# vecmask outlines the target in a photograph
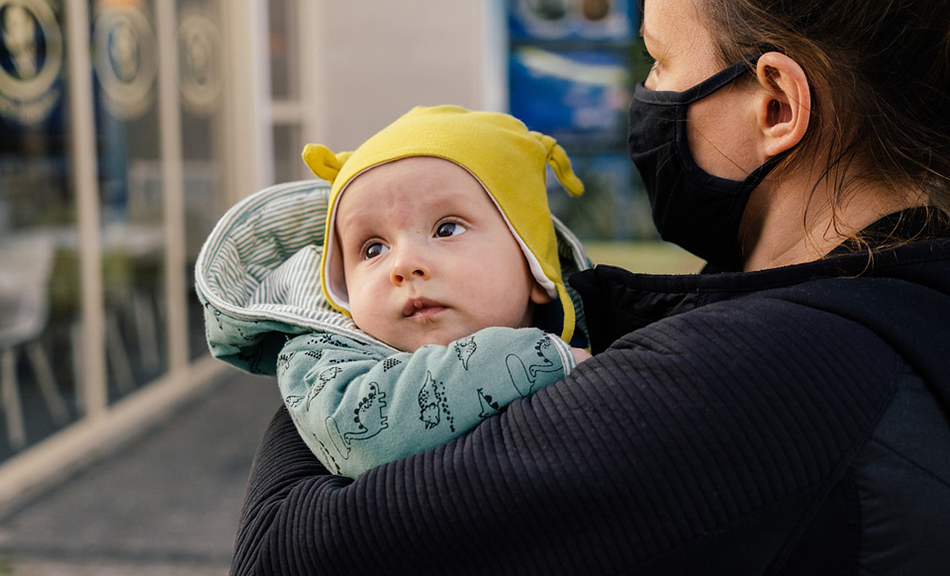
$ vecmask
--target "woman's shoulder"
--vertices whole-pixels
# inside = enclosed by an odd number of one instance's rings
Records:
[[[707,380],[711,383],[726,384],[736,379],[752,382],[893,382],[905,367],[902,359],[881,335],[864,324],[833,310],[825,309],[782,295],[762,296],[713,303],[666,317],[618,337],[603,353],[621,357],[628,356],[656,370],[665,370],[685,381]]]

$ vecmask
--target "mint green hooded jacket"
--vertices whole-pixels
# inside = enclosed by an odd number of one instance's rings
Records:
[[[207,339],[212,355],[248,372],[276,376],[284,402],[300,435],[329,471],[353,478],[372,467],[438,446],[475,427],[483,419],[499,412],[509,403],[563,379],[576,365],[567,342],[538,328],[488,328],[444,346],[427,345],[412,353],[402,352],[364,333],[347,317],[331,308],[322,293],[319,272],[329,185],[319,179],[277,185],[258,192],[232,207],[215,227],[201,251],[196,267],[196,292],[205,309]],[[559,255],[564,276],[591,267],[578,240],[555,218]],[[572,291],[577,319],[577,335],[586,340],[581,301]]]

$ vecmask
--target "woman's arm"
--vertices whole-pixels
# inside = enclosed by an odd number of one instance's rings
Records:
[[[520,401],[449,444],[373,469],[352,481],[328,474],[312,457],[283,410],[276,416],[261,446],[251,475],[231,573],[235,574],[351,574],[375,571],[449,574],[706,573],[762,573],[792,544],[836,482],[890,397],[899,359],[873,335],[820,312],[786,303],[763,305],[754,301],[739,307],[713,306],[669,319],[624,337],[609,350],[578,366],[566,380]]]

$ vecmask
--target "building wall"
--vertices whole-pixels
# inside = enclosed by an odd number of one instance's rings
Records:
[[[485,7],[482,1],[409,0],[390,2],[359,0],[323,0],[323,21],[316,24],[324,47],[316,58],[322,59],[323,75],[320,83],[325,94],[324,123],[324,140],[333,149],[350,149],[415,105],[457,104],[472,108],[484,106],[483,85],[486,69],[483,62]]]

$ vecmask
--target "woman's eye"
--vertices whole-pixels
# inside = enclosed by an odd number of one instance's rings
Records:
[[[386,252],[389,248],[382,244],[383,243],[375,242],[366,246],[363,252],[364,256],[364,259],[371,259],[376,257]]]
[[[449,237],[464,233],[467,229],[459,223],[451,222],[447,222],[439,225],[436,231],[435,237]]]

